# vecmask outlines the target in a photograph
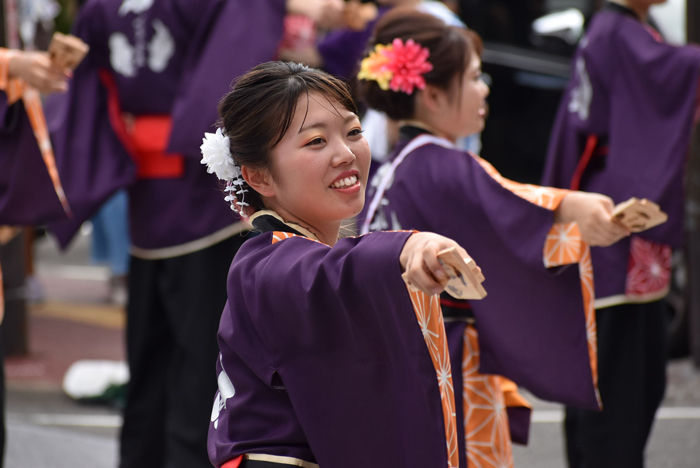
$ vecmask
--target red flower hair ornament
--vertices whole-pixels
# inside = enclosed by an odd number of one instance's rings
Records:
[[[386,90],[390,89],[396,92],[402,92],[411,95],[415,88],[424,89],[426,83],[423,75],[434,68],[428,60],[430,53],[428,49],[417,44],[410,38],[404,43],[400,38],[396,38],[388,45],[377,44],[374,49],[361,63],[361,69],[358,75],[358,79],[377,81],[381,89]]]

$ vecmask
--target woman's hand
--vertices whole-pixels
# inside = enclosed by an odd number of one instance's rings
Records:
[[[609,197],[599,194],[574,191],[567,195],[562,201],[559,207],[555,212],[555,221],[564,223],[576,221],[583,240],[591,246],[609,246],[630,235],[630,231],[613,220],[611,215],[614,208],[614,203]]]
[[[69,69],[63,70],[53,65],[47,52],[30,51],[32,52],[19,52],[11,58],[9,65],[9,74],[10,78],[21,78],[29,85],[44,94],[48,94],[58,92],[64,92],[68,90],[68,85],[67,80],[73,75]]]
[[[429,295],[440,294],[444,289],[448,280],[447,275],[437,256],[439,252],[454,246],[463,258],[470,258],[466,251],[453,240],[433,233],[415,233],[409,237],[400,255],[400,263],[404,271],[403,278],[411,286]]]
[[[300,14],[311,18],[321,29],[335,29],[345,27],[344,11],[345,7],[343,0],[287,0],[287,12],[291,14]]]

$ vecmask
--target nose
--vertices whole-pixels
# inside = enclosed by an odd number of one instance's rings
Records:
[[[346,143],[344,142],[338,144],[338,146],[334,154],[333,161],[332,160],[333,167],[337,167],[346,164],[350,164],[354,162],[356,158],[356,156]]]
[[[481,83],[482,87],[482,93],[484,99],[490,95],[490,87],[486,82],[482,81]]]

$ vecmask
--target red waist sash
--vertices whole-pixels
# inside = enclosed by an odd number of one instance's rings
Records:
[[[107,70],[101,69],[99,73],[100,79],[107,90],[108,110],[110,123],[116,135],[134,161],[137,167],[136,176],[140,179],[167,178],[180,178],[184,173],[184,159],[182,155],[165,153],[172,127],[172,120],[170,115],[141,115],[135,116],[123,113],[120,104],[117,86],[113,76]]]

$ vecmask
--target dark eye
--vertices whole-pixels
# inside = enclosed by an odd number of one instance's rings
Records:
[[[357,128],[352,130],[348,133],[348,136],[358,136],[365,132],[362,129],[358,128]]]
[[[314,139],[308,143],[307,144],[306,146],[314,146],[322,144],[324,141],[323,139],[319,137]]]

